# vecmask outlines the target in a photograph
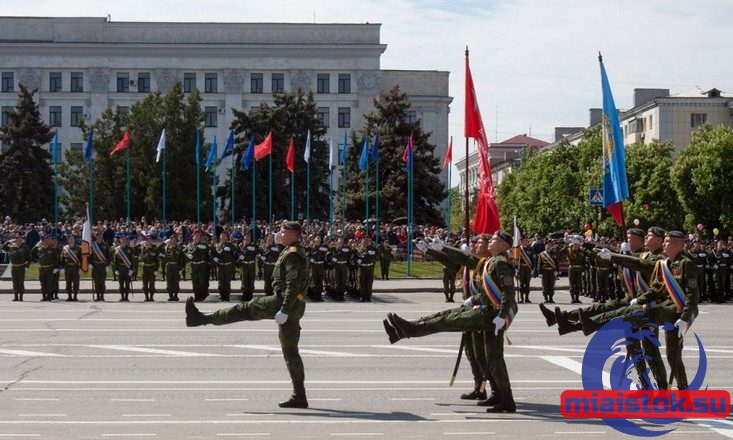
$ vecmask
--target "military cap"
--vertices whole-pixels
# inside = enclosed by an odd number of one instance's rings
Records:
[[[287,221],[283,222],[282,227],[285,230],[290,230],[295,231],[302,232],[302,228],[300,224],[296,221]]]
[[[494,234],[504,241],[511,247],[513,243],[513,239],[511,235],[506,232],[500,230],[498,231]]]
[[[648,232],[651,233],[656,236],[662,238],[664,238],[666,231],[663,229],[659,227],[655,226],[648,228]]]
[[[646,234],[645,234],[643,230],[639,228],[631,228],[627,230],[627,234],[629,234],[634,235],[639,237],[644,238]],[[650,231],[651,233],[651,228]]]
[[[666,233],[666,237],[681,239],[685,239],[686,237],[684,233],[680,231],[674,230],[673,231],[669,231]]]

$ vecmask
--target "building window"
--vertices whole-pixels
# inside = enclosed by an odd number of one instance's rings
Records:
[[[218,93],[218,73],[205,73],[205,93]]]
[[[73,127],[77,127],[79,122],[83,117],[83,107],[81,106],[71,106],[70,111],[71,118],[70,119],[70,126]]]
[[[273,73],[271,78],[272,88],[272,93],[280,93],[284,92],[284,74],[280,73]]]
[[[417,112],[415,111],[406,111],[405,114],[404,119],[404,123],[408,125],[417,123]]]
[[[14,92],[14,72],[2,72],[1,76],[2,80],[1,91],[4,92]]]
[[[330,74],[317,74],[317,93],[325,94],[330,93]]]
[[[206,106],[205,109],[205,113],[204,117],[205,121],[205,127],[217,127],[217,122],[218,108],[214,106]]]
[[[12,106],[2,106],[1,113],[1,117],[0,126],[5,127],[9,124],[10,116],[14,111],[14,107]]]
[[[317,110],[317,117],[320,121],[322,125],[325,129],[329,127],[329,121],[330,115],[329,108],[327,107],[318,107]]]
[[[196,81],[196,73],[190,72],[186,72],[188,73],[184,73],[183,88],[184,93],[190,93],[197,88]]]
[[[129,92],[130,81],[129,77],[129,73],[124,72],[117,73],[117,93],[125,93]]]
[[[73,150],[81,151],[83,148],[83,144],[81,143],[70,143],[70,149]]]
[[[150,72],[139,72],[138,75],[138,81],[137,79],[138,87],[138,93],[150,93]]]
[[[649,116],[648,129],[653,129],[653,115],[651,115]]]
[[[49,106],[49,125],[52,127],[62,127],[62,106]]]
[[[72,72],[71,75],[70,92],[83,92],[83,72]]]
[[[350,80],[351,74],[338,74],[338,94],[351,94]]]
[[[49,77],[50,82],[49,83],[49,92],[58,92],[62,91],[62,76],[61,72],[50,72]]]
[[[128,116],[130,113],[130,107],[126,106],[119,106],[118,109],[118,114],[124,117]]]
[[[338,107],[338,128],[350,128],[350,107]]]
[[[705,113],[692,113],[691,116],[691,128],[696,128],[705,124],[707,119],[707,114]]]
[[[251,76],[251,93],[263,93],[263,74],[261,73],[252,73]]]

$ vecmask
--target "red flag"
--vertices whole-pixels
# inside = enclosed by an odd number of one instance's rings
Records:
[[[449,145],[446,152],[443,163],[443,168],[444,168],[449,165],[448,164],[452,163],[452,135],[450,139]]]
[[[465,63],[466,74],[465,81],[465,114],[464,133],[467,138],[475,139],[478,154],[479,176],[479,196],[477,204],[474,228],[474,233],[493,233],[500,229],[500,218],[489,158],[489,151],[490,145],[487,139],[476,97],[467,53]]]
[[[409,166],[409,162],[411,158],[413,149],[414,149],[413,133],[412,130],[408,139],[408,142],[403,152],[402,159],[406,166]]]
[[[256,162],[272,153],[272,134],[270,131],[262,143],[255,145],[254,150],[254,157]]]
[[[295,147],[294,138],[295,137],[291,136],[285,162],[288,170],[293,174],[295,170]]]
[[[123,136],[121,140],[110,150],[109,155],[111,157],[120,152],[124,150],[129,146],[130,142],[130,138],[129,131],[126,131]]]

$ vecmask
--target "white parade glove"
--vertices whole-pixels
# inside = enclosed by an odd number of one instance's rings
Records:
[[[472,298],[469,298],[464,301],[463,306],[467,308],[472,308],[473,306],[473,302]]]
[[[214,256],[213,261],[218,264],[219,260],[218,257],[215,257]]]
[[[498,332],[503,328],[505,324],[505,320],[502,318],[498,316],[496,316],[492,321],[495,327],[494,332],[496,337],[497,334],[498,336]]]
[[[229,246],[225,246],[223,249],[223,250],[228,252],[229,250],[230,252],[230,248]]]
[[[53,274],[58,274],[60,270],[58,268],[54,268],[56,269],[53,269]]]
[[[334,257],[333,259],[332,257],[332,262],[337,263],[338,261],[338,259]]]
[[[133,272],[132,270],[128,270],[128,276],[132,276]]]
[[[275,234],[274,239],[274,243],[278,245],[282,244],[282,241],[283,235],[282,231],[279,231]]]
[[[283,311],[278,311],[275,316],[275,322],[280,325],[284,324],[287,320],[288,318],[288,314],[281,312]]]
[[[428,245],[425,241],[421,240],[419,240],[415,242],[415,246],[422,252],[424,253],[427,252],[428,246]]]
[[[244,256],[242,255],[240,255],[238,259],[241,261],[244,260]]]
[[[674,324],[675,327],[678,327],[678,337],[683,337],[683,336],[686,332],[688,328],[688,324],[684,321],[680,319],[678,319]]]
[[[187,256],[186,257],[190,260],[192,260],[193,256],[193,254],[189,253],[185,255]]]
[[[119,271],[115,270],[114,273],[116,276],[119,276]]]
[[[430,243],[430,247],[434,250],[439,252],[443,250],[442,249],[444,245],[443,241],[438,238],[434,238]]]
[[[611,258],[611,251],[606,248],[601,248],[596,251],[598,256],[602,259],[605,260],[610,260]]]
[[[638,300],[637,298],[633,298],[630,302],[629,304],[630,306],[634,306],[638,304]]]

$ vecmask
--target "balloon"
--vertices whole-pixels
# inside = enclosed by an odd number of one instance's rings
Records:
[[[639,219],[637,218],[633,220],[634,225],[638,226],[640,223]]]
[[[702,231],[704,229],[704,225],[700,223],[696,225],[696,227],[698,231]]]
[[[469,226],[471,230],[474,230],[475,222],[475,220],[471,219],[469,222]]]
[[[586,230],[584,235],[585,235],[586,238],[591,237],[593,235],[593,231],[591,229],[587,229],[589,230]]]
[[[714,236],[716,236],[717,237],[719,233],[720,232],[718,228],[714,228],[713,231]]]
[[[584,230],[586,231],[590,230],[591,226],[591,225],[587,223],[585,224],[584,225]]]

